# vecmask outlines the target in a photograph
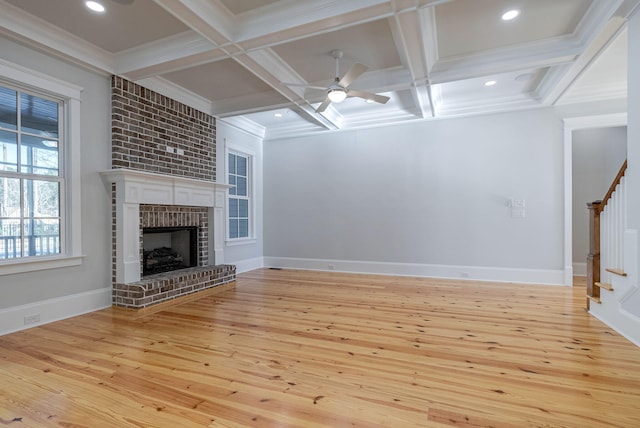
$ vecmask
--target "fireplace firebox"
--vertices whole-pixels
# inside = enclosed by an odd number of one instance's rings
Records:
[[[142,232],[143,246],[143,263],[142,276],[144,276],[193,267],[198,265],[198,227],[192,226],[186,227],[153,227],[143,228]]]

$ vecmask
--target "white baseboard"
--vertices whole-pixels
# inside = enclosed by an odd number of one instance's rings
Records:
[[[603,300],[603,304],[591,304],[589,312],[595,317],[610,327],[631,342],[640,348],[640,318],[637,317],[620,308],[618,303],[612,295],[609,302],[604,301],[607,296],[601,296]]]
[[[10,308],[0,310],[0,335],[6,334],[91,312],[111,306],[112,298],[112,287],[107,287],[96,290],[27,304]],[[25,317],[33,317],[39,320],[25,324]]]
[[[574,262],[573,265],[573,275],[576,276],[586,276],[587,274],[587,267],[586,263],[578,263]]]
[[[309,270],[332,271],[371,274],[430,277],[454,279],[463,279],[489,281],[558,285],[567,285],[564,278],[565,274],[563,269],[554,270],[487,267],[447,265],[417,264],[354,261],[319,259],[311,259],[276,257],[264,257],[264,267],[271,267]]]
[[[236,266],[236,273],[241,273],[257,269],[264,267],[264,260],[261,256],[256,258],[242,260],[234,262],[228,262]]]

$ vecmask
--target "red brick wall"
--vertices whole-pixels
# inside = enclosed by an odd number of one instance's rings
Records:
[[[192,178],[208,181],[216,181],[216,159],[215,155],[216,135],[216,125],[214,117],[136,84],[118,76],[112,76],[112,168],[124,168]],[[174,153],[167,153],[167,147],[174,148]],[[178,149],[185,154],[176,154]]]

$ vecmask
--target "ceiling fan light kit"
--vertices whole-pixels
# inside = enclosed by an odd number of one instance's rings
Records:
[[[332,88],[334,89],[329,89],[328,92],[327,96],[331,102],[335,103],[339,103],[343,101],[347,98],[347,93],[344,89],[340,88]]]

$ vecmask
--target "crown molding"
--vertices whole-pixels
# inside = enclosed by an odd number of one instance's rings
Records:
[[[253,121],[242,116],[236,116],[227,118],[217,119],[217,121],[222,122],[239,130],[254,136],[264,139],[266,134],[266,129],[264,126],[260,125]]]
[[[153,77],[144,79],[136,80],[135,83],[166,96],[205,113],[212,114],[212,105],[210,101],[166,79],[159,77]]]

